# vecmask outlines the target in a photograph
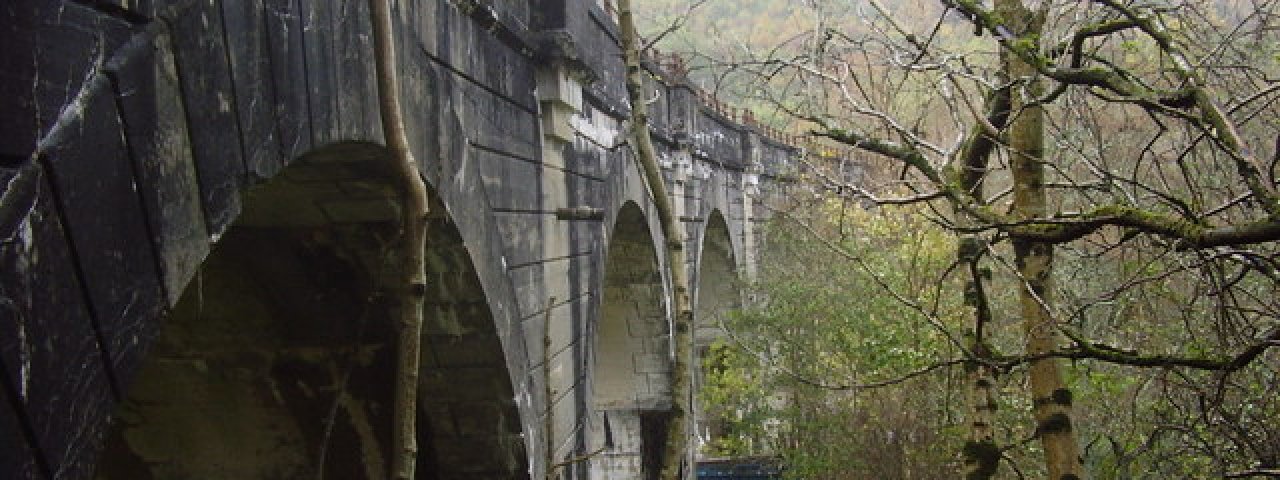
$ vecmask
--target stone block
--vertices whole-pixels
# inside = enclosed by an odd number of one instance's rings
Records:
[[[552,358],[563,354],[571,357],[574,353],[573,346],[581,340],[577,335],[578,328],[574,324],[575,320],[574,315],[575,309],[580,308],[580,304],[589,300],[585,297],[580,297],[571,301],[558,303],[553,308],[550,316],[551,328],[549,333],[550,343],[547,353]],[[544,313],[537,313],[525,319],[522,323],[522,329],[525,335],[526,349],[532,364],[540,364],[543,358],[544,344],[547,333],[545,326],[548,316]]]
[[[466,334],[476,330],[473,326],[469,325],[465,317],[455,304],[451,303],[429,303],[424,306],[424,317],[423,335],[457,336]]]
[[[570,73],[566,68],[539,68],[536,75],[538,100],[545,103],[559,103],[575,111],[580,111],[583,107],[582,85]]]
[[[46,478],[42,470],[38,466],[40,453],[30,443],[23,430],[21,423],[25,418],[20,419],[20,415],[15,411],[13,402],[0,402],[0,438],[6,438],[6,448],[0,448],[0,472],[6,472],[16,479],[42,480]],[[5,389],[4,394],[12,394]]]
[[[638,342],[665,334],[665,325],[663,325],[663,319],[650,316],[641,315],[630,316],[627,320],[628,331],[634,342]]]
[[[312,148],[313,143],[310,117],[308,111],[307,67],[304,49],[300,0],[264,0],[267,51],[273,97],[271,107],[280,150],[278,154],[282,163],[287,164]]]
[[[311,124],[311,130],[315,147],[320,147],[342,140],[339,130],[339,121],[338,98],[344,93],[338,90],[337,75],[338,70],[333,53],[336,39],[334,24],[338,8],[338,2],[300,0],[298,4],[306,70],[306,91]]]
[[[261,2],[219,2],[223,15],[233,91],[237,100],[237,112],[247,171],[250,183],[271,178],[279,171],[284,162],[275,121],[275,101],[277,96],[272,76],[271,49],[267,12]]]
[[[518,436],[496,436],[471,437],[451,442],[442,442],[434,446],[441,470],[448,474],[471,474],[471,478],[500,478],[519,469],[525,457],[523,445]]]
[[[26,479],[8,468],[27,469],[27,457],[20,444],[33,439],[35,451],[42,452],[55,478],[88,478],[92,472],[113,400],[106,358],[96,338],[95,325],[79,281],[75,260],[59,217],[52,190],[39,165],[27,163],[15,171],[0,171],[5,188],[0,193],[0,238],[13,240],[0,243],[0,302],[0,358],[8,384],[0,387],[18,422],[29,424],[33,438],[23,439],[23,435],[6,436],[0,476]]]
[[[544,104],[541,120],[543,135],[550,139],[562,142],[573,142],[576,137],[576,131],[572,124],[573,118],[579,113],[574,109],[563,103],[556,102]],[[562,162],[557,166],[563,166]]]
[[[500,432],[520,431],[520,419],[509,416],[513,411],[505,406],[494,402],[467,402],[453,404],[451,411],[458,435],[467,437],[490,436]]]
[[[420,395],[419,415],[424,415],[430,426],[432,434],[443,441],[449,441],[448,437],[455,437],[459,435],[459,430],[454,421],[456,417],[453,412],[451,403],[447,401],[427,395],[425,396]]]
[[[540,198],[543,187],[542,177],[546,172],[543,166],[524,158],[514,157],[497,152],[476,149],[473,154],[481,176],[480,180],[489,194],[490,206],[494,208],[521,211],[541,209]],[[517,183],[511,179],[521,179]]]
[[[493,401],[495,396],[501,392],[511,392],[510,381],[504,369],[492,368],[449,368],[445,369],[426,369],[421,374],[421,385],[428,396],[453,402],[462,402]]]
[[[239,195],[244,181],[245,167],[237,109],[238,103],[233,86],[226,43],[223,34],[222,12],[216,1],[200,0],[181,10],[169,20],[171,38],[188,118],[199,120],[188,125],[209,231],[219,236],[237,216],[241,208]]]
[[[209,251],[210,238],[207,230],[178,78],[168,35],[157,35],[149,41],[133,44],[129,51],[121,53],[122,61],[108,65],[108,71],[113,80],[126,140],[132,153],[132,167],[138,173],[135,184],[148,217],[152,241],[157,247],[168,306],[173,306]]]
[[[653,373],[647,374],[648,378],[648,382],[653,393],[662,397],[665,397],[669,395],[671,391],[669,366],[668,370],[658,373]]]
[[[560,397],[574,387],[577,382],[578,373],[576,370],[572,350],[562,350],[550,358],[550,377],[553,393],[556,397]]]
[[[378,93],[375,73],[372,24],[367,2],[336,2],[337,6],[333,19],[334,40],[333,49],[338,120],[339,138],[345,141],[361,140],[383,143],[380,113],[378,107]],[[408,58],[401,53],[399,59]]]
[[[637,373],[664,373],[670,371],[670,363],[666,355],[654,354],[638,354],[633,356],[634,370]]]
[[[558,452],[571,450],[576,442],[574,435],[579,425],[580,416],[586,413],[579,411],[573,397],[572,392],[566,392],[557,399],[552,408],[554,437],[552,445],[554,450]]]
[[[637,402],[649,398],[653,394],[648,375],[644,374],[637,374],[634,371],[630,377],[630,381],[633,386],[633,397],[629,399],[632,402],[625,406],[631,408],[635,408]]]
[[[642,340],[643,350],[646,353],[657,354],[665,357],[670,352],[670,341],[668,336],[662,334],[662,336],[647,338]]]
[[[107,79],[98,76],[90,86],[79,114],[64,121],[50,137],[44,155],[56,196],[87,291],[94,318],[112,369],[123,388],[141,359],[143,348],[150,343],[158,327],[156,320],[164,303],[157,258],[148,230],[115,101]]]
[[[317,206],[321,209],[328,220],[337,223],[373,223],[398,221],[400,216],[398,203],[397,199],[389,197],[373,197],[371,198],[345,198],[319,201]]]
[[[467,368],[485,367],[502,368],[506,365],[501,346],[496,338],[486,332],[463,335],[430,335],[424,336],[424,355],[433,358],[432,364],[444,368],[452,368],[456,367]]]
[[[29,0],[5,1],[0,11],[0,45],[4,45],[5,54],[0,56],[0,84],[6,94],[0,97],[0,163],[8,164],[28,157],[36,148],[37,143],[61,118],[60,112],[87,87],[109,55],[130,39],[136,30],[128,21],[107,15],[79,2],[70,3]]]

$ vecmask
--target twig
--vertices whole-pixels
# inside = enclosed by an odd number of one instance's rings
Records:
[[[554,480],[554,476],[557,470],[569,466],[586,461],[606,451],[609,447],[608,446],[604,446],[592,452],[574,457],[565,460],[549,466],[547,470],[547,480]]]

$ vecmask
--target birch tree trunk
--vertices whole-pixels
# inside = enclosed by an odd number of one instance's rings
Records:
[[[414,479],[417,454],[416,431],[417,396],[424,300],[426,289],[424,260],[428,205],[426,187],[409,147],[402,115],[396,71],[397,63],[389,0],[369,0],[374,39],[376,71],[380,113],[385,142],[392,155],[390,159],[401,182],[402,210],[402,282],[399,293],[400,321],[396,385],[394,403],[393,450],[392,474],[394,479],[409,480]]]
[[[968,347],[974,359],[966,363],[969,435],[963,449],[964,465],[961,473],[966,480],[983,480],[993,478],[998,471],[1000,460],[1000,449],[995,438],[995,412],[997,408],[997,394],[994,369],[986,362],[993,359],[993,353],[988,346],[987,335],[993,324],[993,318],[984,281],[990,273],[979,266],[987,246],[986,240],[977,234],[961,234],[957,246],[957,262],[968,266],[969,276],[964,287],[964,302],[973,315],[973,328],[968,334]],[[981,202],[985,199],[984,186],[991,155],[997,146],[998,138],[981,126],[974,126],[960,155],[962,170],[957,176],[959,186]],[[1001,88],[990,93],[985,106],[988,124],[999,130],[1007,125],[1010,112],[1010,88]],[[972,219],[960,208],[954,208],[958,222],[971,223]]]
[[[1030,102],[1044,94],[1044,88],[1034,67],[1024,62],[1005,49],[1002,54],[1007,77],[1019,83],[1011,96],[1012,117],[1008,134],[1008,144],[1013,182],[1013,214],[1016,219],[1046,218],[1048,214],[1044,181],[1044,107]],[[1030,390],[1039,438],[1044,449],[1048,478],[1056,480],[1081,480],[1085,478],[1073,429],[1071,393],[1063,381],[1058,359],[1039,359],[1031,362],[1029,372]],[[1054,302],[1053,261],[1053,244],[1014,236],[1012,240],[1017,271],[1023,282],[1019,298],[1026,344],[1026,353],[1033,356],[1055,350],[1061,339],[1049,309]],[[1024,6],[1021,0],[995,0],[996,13],[1007,21],[1020,42],[1030,41],[1037,46],[1045,18]]]
[[[1000,460],[1000,449],[995,438],[995,412],[997,408],[994,373],[992,367],[983,361],[991,359],[993,353],[987,346],[986,331],[991,325],[992,316],[983,282],[984,274],[978,265],[986,241],[977,235],[964,235],[958,242],[958,262],[969,266],[969,276],[965,286],[965,304],[972,309],[974,328],[969,334],[969,348],[974,358],[965,365],[968,384],[967,396],[969,433],[962,452],[964,459],[962,474],[966,480],[983,480],[993,478],[998,471]]]
[[[644,94],[644,72],[640,60],[640,45],[629,0],[618,0],[622,47],[626,71],[626,86],[631,107],[631,133],[632,145],[654,199],[664,238],[666,259],[671,271],[674,294],[674,318],[672,336],[674,355],[671,377],[671,391],[672,401],[661,478],[669,480],[680,479],[687,442],[687,417],[690,388],[689,361],[691,353],[693,315],[690,302],[690,293],[684,247],[685,232],[682,225],[675,216],[650,137],[647,101]]]

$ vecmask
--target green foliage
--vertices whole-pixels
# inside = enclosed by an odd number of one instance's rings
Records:
[[[722,456],[741,456],[769,451],[784,455],[793,478],[893,478],[905,470],[955,471],[962,431],[944,427],[956,422],[962,400],[946,395],[946,370],[885,388],[832,390],[811,384],[848,385],[892,379],[950,355],[951,346],[936,324],[958,329],[962,310],[958,299],[947,291],[957,287],[954,279],[936,279],[936,272],[945,271],[955,253],[951,237],[913,211],[871,212],[827,203],[809,223],[838,241],[840,247],[859,260],[841,260],[824,244],[783,219],[768,232],[769,246],[754,293],[762,300],[729,318],[728,325],[738,343],[717,345],[704,368],[708,378],[700,394],[703,404],[724,418],[724,435],[713,440],[704,453]],[[884,289],[908,293],[907,300],[923,307],[924,312],[906,308]]]
[[[783,225],[770,233],[770,245],[759,287],[767,300],[756,308],[744,312],[736,325],[766,327],[761,331],[793,332],[795,338],[805,338],[805,343],[773,345],[782,358],[795,358],[791,366],[797,374],[834,379],[848,383],[893,376],[899,372],[921,368],[944,354],[948,344],[922,313],[905,307],[888,291],[897,292],[910,302],[926,307],[938,322],[955,327],[963,321],[951,285],[937,282],[936,273],[946,269],[954,255],[952,238],[920,216],[907,211],[872,213],[854,207],[840,212],[838,205],[830,205],[817,221],[843,219],[846,232],[834,232],[842,249],[860,261],[842,261],[831,251],[796,227]]]
[[[946,332],[965,332],[968,326],[960,276],[951,264],[957,248],[955,237],[928,221],[922,210],[897,208],[867,211],[827,202],[814,209],[804,223],[857,260],[846,259],[792,220],[779,219],[771,226],[759,283],[751,287],[758,301],[726,320],[735,340],[716,346],[700,398],[724,423],[704,453],[719,457],[774,453],[784,456],[793,479],[858,478],[949,477],[962,468],[966,435],[963,368],[943,369],[883,388],[833,390],[812,385],[847,386],[896,378],[957,354]],[[1048,430],[1070,429],[1081,436],[1087,468],[1095,478],[1200,478],[1220,476],[1228,464],[1248,465],[1252,456],[1267,453],[1280,413],[1280,399],[1256,400],[1274,385],[1278,356],[1270,353],[1262,362],[1225,380],[1213,373],[1134,369],[1095,362],[1071,362],[1066,370],[1068,388],[1042,400],[1079,406],[1070,425],[1057,418],[1038,428]],[[1092,338],[1119,345],[1167,345],[1186,355],[1227,350],[1222,334],[1196,318],[1212,317],[1214,304],[1182,281],[1156,282],[1143,279],[1195,275],[1194,271],[1169,274],[1177,259],[1117,256],[1092,258],[1064,257],[1060,274],[1067,303],[1094,296],[1117,281],[1138,285],[1116,295],[1113,302],[1091,305],[1074,326]],[[1025,369],[998,375],[997,445],[1015,447],[1004,452],[1025,476],[1042,475],[1038,442],[1028,442],[1038,427],[1030,415],[1033,400],[1025,396]],[[996,318],[986,340],[998,351],[1013,354],[1022,351],[1014,296],[1020,283],[998,264],[990,263],[988,293]],[[1259,274],[1241,277],[1237,287],[1265,299],[1275,284]],[[1239,449],[1239,445],[1256,445],[1256,452]],[[997,254],[1009,247],[998,243]]]
[[[878,478],[952,476],[959,469],[965,432],[962,370],[941,370],[880,389],[826,390],[808,384],[849,385],[892,378],[958,355],[949,337],[965,338],[972,326],[964,308],[963,269],[952,269],[956,239],[926,220],[953,211],[941,201],[936,210],[892,207],[870,213],[827,202],[806,213],[809,225],[859,260],[847,261],[785,219],[767,234],[770,252],[754,294],[763,300],[729,320],[740,341],[725,345],[731,357],[704,395],[733,419],[727,435],[713,443],[718,453],[739,455],[769,449],[785,455],[796,478]],[[1142,354],[1218,358],[1236,354],[1268,333],[1280,316],[1277,269],[1280,247],[1274,243],[1188,252],[1128,229],[1108,229],[1056,248],[1052,309],[1058,326],[1092,342]],[[1229,375],[1176,368],[1141,369],[1085,360],[1063,363],[1068,389],[1046,400],[1076,406],[1070,422],[1047,423],[1045,429],[1073,429],[1092,478],[1214,478],[1255,465],[1280,466],[1280,349],[1273,349],[1243,370]],[[1097,90],[1074,87],[1044,107],[1050,120],[1045,158],[1051,165],[1049,209],[1065,216],[1113,205],[1186,218],[1188,228],[1245,221],[1257,210],[1235,178],[1234,167],[1202,129],[1097,95]],[[950,125],[952,116],[977,109],[984,89],[953,81],[956,66],[992,85],[1008,81],[993,74],[999,48],[992,35],[975,36],[969,19],[940,15],[939,2],[882,2],[914,38],[925,39],[936,20],[939,27],[922,65],[944,57],[964,60],[939,68],[895,68],[896,62],[910,61],[916,49],[862,2],[813,2],[813,12],[829,13],[820,25],[851,37],[844,50],[827,50],[819,65],[843,64],[852,78],[843,84],[861,107],[885,113],[911,132],[946,149],[964,125]],[[1271,88],[1280,69],[1280,48],[1269,3],[1217,0],[1210,2],[1138,2],[1186,7],[1162,13],[1170,34],[1262,161],[1273,160],[1280,119]],[[823,35],[782,46],[804,13],[770,13],[763,0],[711,0],[686,31],[668,38],[662,49],[701,53],[741,68],[738,43],[766,52],[813,48]],[[764,80],[729,82],[741,105],[762,98],[818,115],[864,136],[901,142],[902,132],[885,128],[877,117],[848,109],[834,90],[818,88],[795,95],[771,68]],[[998,373],[997,444],[1006,449],[1004,460],[1027,478],[1044,477],[1024,366]],[[1128,31],[1085,41],[1084,65],[1124,68],[1128,80],[1172,91],[1186,86],[1171,70],[1172,60],[1146,34]],[[1013,275],[1008,242],[996,242],[980,263],[994,319],[983,341],[999,354],[1016,356],[1025,350],[1015,297],[1024,284]],[[1053,9],[1040,51],[1070,37],[1071,28],[1115,17],[1096,4],[1042,3]],[[1008,210],[1008,152],[997,153],[985,178],[989,212]],[[902,174],[900,162],[875,174],[868,183],[901,181],[920,191],[921,178]],[[915,157],[938,166],[954,159],[931,155]],[[732,78],[733,71],[713,71],[700,78]],[[654,0],[661,5],[688,4],[690,0]],[[761,33],[778,37],[759,44]]]
[[[716,434],[704,448],[704,454],[714,457],[740,457],[752,455],[760,448],[759,439],[765,438],[768,433],[765,429],[768,420],[776,415],[769,400],[769,389],[763,376],[758,374],[756,359],[742,350],[734,348],[724,342],[712,345],[709,354],[702,360],[706,382],[698,393],[701,401],[707,410],[704,416],[716,423]]]

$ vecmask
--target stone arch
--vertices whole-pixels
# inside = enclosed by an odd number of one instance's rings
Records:
[[[709,367],[713,368],[707,361],[714,362],[716,357],[711,350],[715,342],[727,340],[727,335],[723,329],[720,316],[742,306],[742,291],[735,251],[727,222],[719,210],[713,210],[705,220],[700,246],[695,291],[695,366],[694,389],[699,392],[705,382]],[[706,410],[703,405],[695,401],[694,409],[695,429],[699,443],[725,436],[724,424],[719,413]]]
[[[397,307],[389,291],[397,270],[398,200],[382,146],[347,141],[317,149],[296,160],[274,178],[246,193],[241,215],[218,240],[177,303],[161,323],[161,333],[116,412],[96,478],[319,478],[386,478],[389,470]],[[527,478],[528,469],[520,422],[503,351],[485,293],[457,227],[433,190],[427,255],[429,275],[421,382],[419,478]]]
[[[593,478],[606,479],[657,478],[665,436],[666,412],[670,409],[671,355],[668,313],[666,304],[662,271],[649,224],[640,208],[629,200],[620,209],[609,237],[600,310],[593,340],[591,378],[591,434],[588,443],[588,450],[604,449],[592,462]]]
[[[738,260],[728,225],[722,213],[718,210],[714,210],[706,217],[699,248],[697,282],[695,289],[695,318],[696,328],[695,343],[700,347],[708,345],[723,333],[715,317],[726,311],[738,308],[742,305],[742,292],[738,269]]]
[[[746,252],[745,239],[747,231],[752,226],[745,213],[747,198],[743,196],[742,185],[744,173],[730,170],[717,169],[701,181],[696,211],[691,215],[699,217],[699,221],[693,224],[694,237],[690,239],[689,248],[701,258],[705,247],[706,229],[716,220],[724,227],[725,237],[714,237],[718,243],[720,238],[727,238],[727,251],[737,263],[734,266],[735,271],[745,278],[748,272],[747,263],[751,256]]]

